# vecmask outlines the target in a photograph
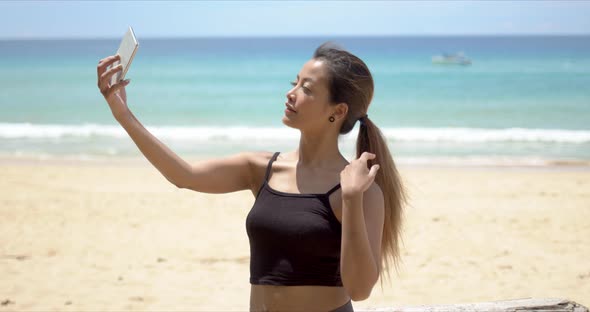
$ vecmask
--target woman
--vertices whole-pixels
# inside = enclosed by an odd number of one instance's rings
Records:
[[[224,158],[207,160],[191,165],[184,161],[144,128],[128,109],[125,89],[129,80],[109,85],[110,77],[120,69],[120,65],[106,71],[108,66],[118,60],[118,56],[110,56],[100,61],[98,67],[98,85],[114,116],[149,161],[172,183],[178,187],[208,193],[226,193],[250,189],[256,200],[245,221],[250,243],[250,280],[251,286],[250,309],[254,311],[353,311],[351,300],[358,301],[367,299],[378,279],[386,272],[391,260],[398,266],[402,211],[405,195],[399,175],[380,130],[369,119],[367,111],[373,95],[373,79],[365,63],[353,54],[325,43],[318,48],[311,59],[304,64],[288,92],[283,124],[301,131],[299,148],[289,153],[244,152]],[[357,121],[361,123],[357,144],[357,158],[349,163],[339,152],[338,137],[351,131]]]

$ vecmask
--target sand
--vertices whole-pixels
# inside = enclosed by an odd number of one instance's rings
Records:
[[[0,311],[16,310],[71,311],[247,311],[249,303],[249,248],[244,219],[255,200],[249,191],[226,194],[204,194],[176,188],[144,160],[104,162],[58,160],[28,161],[3,158],[0,164]],[[411,198],[405,214],[403,260],[399,276],[393,270],[392,281],[381,290],[378,282],[368,300],[353,303],[356,310],[371,307],[461,303],[530,297],[566,298],[590,307],[590,169],[564,166],[541,168],[401,166],[400,170],[407,184]]]

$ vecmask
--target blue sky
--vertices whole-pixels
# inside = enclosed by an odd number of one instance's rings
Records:
[[[185,1],[177,2],[137,1],[121,2],[99,1],[0,1],[0,38],[120,38],[130,24],[138,36],[146,37],[277,36],[284,36],[428,35],[571,34],[590,34],[590,1],[316,1]]]

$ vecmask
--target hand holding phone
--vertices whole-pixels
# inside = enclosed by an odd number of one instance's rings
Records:
[[[126,74],[129,68],[138,48],[139,44],[136,38],[133,30],[130,25],[122,40],[116,54],[119,55],[120,59],[107,67],[107,71],[112,67],[122,64],[122,70],[115,73],[111,78],[110,85],[113,85],[120,81],[124,80]]]
[[[126,94],[125,90],[125,86],[129,84],[129,80],[123,80],[128,70],[138,48],[138,43],[130,26],[122,41],[116,54],[107,57],[99,61],[97,68],[98,84],[98,88],[107,101],[112,112],[115,117],[122,116],[128,111]]]

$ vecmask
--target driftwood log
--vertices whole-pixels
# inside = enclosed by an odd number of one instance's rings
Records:
[[[427,305],[413,306],[387,307],[356,309],[354,311],[363,312],[375,311],[388,312],[439,312],[460,311],[505,312],[524,312],[528,311],[535,312],[589,312],[588,308],[577,303],[566,299],[550,298],[522,298],[518,299],[497,301],[472,303],[441,305]]]

